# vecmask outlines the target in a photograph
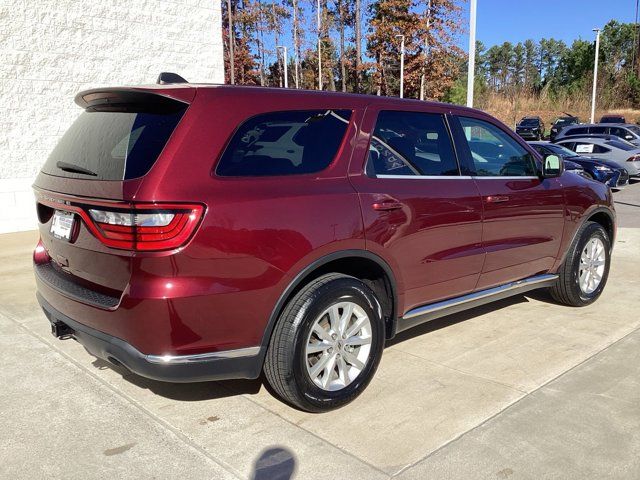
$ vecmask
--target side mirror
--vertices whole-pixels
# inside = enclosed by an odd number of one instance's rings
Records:
[[[564,166],[563,162],[559,157],[555,155],[550,154],[544,156],[542,170],[542,178],[552,178],[560,176],[564,170]]]

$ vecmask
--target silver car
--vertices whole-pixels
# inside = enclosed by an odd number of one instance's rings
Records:
[[[640,126],[631,124],[579,124],[577,125],[571,125],[564,128],[555,136],[554,141],[558,142],[562,140],[588,135],[607,135],[620,138],[640,147]]]
[[[609,136],[586,136],[584,137],[571,137],[570,139],[560,140],[553,142],[575,152],[581,155],[601,159],[611,160],[627,170],[630,176],[640,176],[640,147],[617,137]]]

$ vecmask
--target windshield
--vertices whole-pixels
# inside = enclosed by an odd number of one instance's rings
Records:
[[[537,126],[538,124],[539,123],[537,119],[524,119],[520,121],[520,126]]]
[[[42,168],[43,173],[56,176],[100,180],[125,180],[140,177],[146,174],[155,162],[184,113],[186,107],[166,113],[157,113],[117,111],[86,111],[81,114],[62,137]]]
[[[628,130],[635,134],[640,136],[640,127],[633,125],[626,127]]]

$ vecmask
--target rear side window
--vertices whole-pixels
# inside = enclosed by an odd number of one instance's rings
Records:
[[[228,144],[217,166],[216,173],[221,176],[268,176],[301,174],[318,172],[326,168],[334,159],[342,142],[350,120],[351,110],[307,110],[305,111],[293,111],[273,112],[252,117],[239,127]]]
[[[150,112],[129,110],[139,110],[139,108],[128,107],[122,109],[130,111],[85,111],[80,115],[63,136],[42,168],[42,172],[51,175],[63,177],[102,180],[125,180],[140,177],[146,174],[154,164],[183,115],[187,106],[182,107],[174,107],[166,111],[161,111],[157,108]]]
[[[580,135],[587,134],[589,128],[585,127],[578,127],[576,128],[570,128],[566,130],[565,135]]]
[[[596,127],[590,127],[589,129],[589,133],[596,134],[606,134],[607,132],[608,127],[598,126],[594,126]]]
[[[612,151],[607,148],[597,144],[582,142],[576,142],[574,146],[576,153],[606,153]]]
[[[370,142],[369,155],[366,170],[368,175],[384,175],[457,176],[459,172],[450,137],[442,115],[417,112],[387,111],[381,111],[378,116],[374,132]]]

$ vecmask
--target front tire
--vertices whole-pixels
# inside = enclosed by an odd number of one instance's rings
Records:
[[[607,282],[610,265],[611,243],[606,231],[600,224],[588,221],[580,229],[563,263],[558,272],[559,277],[556,283],[550,290],[552,297],[560,303],[572,306],[585,306],[591,304],[600,296]]]
[[[385,331],[380,304],[374,292],[364,283],[356,278],[342,274],[332,273],[315,279],[307,285],[290,300],[277,321],[266,356],[264,370],[268,383],[284,401],[303,410],[311,412],[324,412],[343,406],[355,399],[367,386],[375,373],[384,347]]]

